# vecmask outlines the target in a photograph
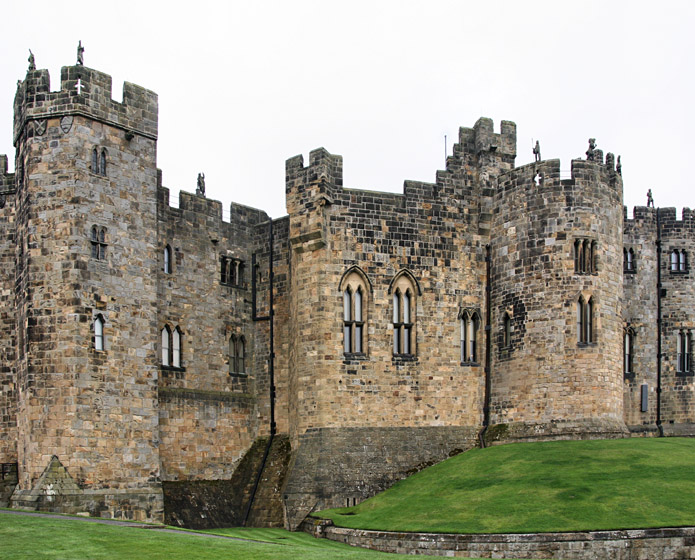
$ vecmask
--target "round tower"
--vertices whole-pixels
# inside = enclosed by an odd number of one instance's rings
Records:
[[[15,99],[14,140],[16,151],[16,289],[18,411],[17,415],[19,484],[11,499],[13,506],[103,516],[161,520],[163,507],[159,471],[157,418],[156,319],[156,173],[157,95],[126,82],[121,103],[111,100],[111,77],[80,64],[62,68],[60,91],[51,92],[48,70],[29,70],[24,81],[19,82]]]
[[[492,344],[488,439],[527,439],[541,437],[601,437],[624,434],[622,384],[622,347],[623,333],[621,313],[622,267],[622,179],[611,166],[599,161],[573,160],[571,179],[561,180],[559,160],[550,160],[520,167],[500,177],[493,204],[494,213],[491,237],[491,331]]]

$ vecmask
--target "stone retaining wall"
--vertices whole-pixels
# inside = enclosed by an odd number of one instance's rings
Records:
[[[695,527],[645,529],[610,531],[521,534],[448,534],[391,532],[358,530],[335,527],[330,521],[324,520],[307,519],[300,528],[316,537],[385,552],[453,557],[577,560],[597,559],[606,560],[681,560],[695,558]]]

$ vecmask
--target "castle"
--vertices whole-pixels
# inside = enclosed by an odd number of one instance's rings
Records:
[[[687,208],[679,221],[675,209],[638,208],[629,220],[622,203],[622,178],[613,156],[591,147],[586,158],[572,161],[571,178],[561,178],[559,160],[539,161],[515,168],[516,128],[504,120],[498,134],[488,118],[460,130],[458,142],[433,183],[406,181],[401,195],[344,188],[341,158],[322,149],[286,161],[286,217],[271,221],[264,212],[233,203],[229,222],[222,219],[222,204],[205,197],[202,177],[196,194],[181,192],[178,208],[171,206],[157,166],[158,102],[155,93],[125,82],[122,103],[111,100],[111,77],[81,64],[62,68],[60,90],[51,92],[48,71],[31,68],[18,84],[14,107],[15,173],[8,173],[7,156],[0,156],[0,461],[3,465],[0,501],[15,507],[188,524],[215,515],[216,501],[230,500],[236,520],[296,527],[312,510],[356,504],[419,468],[480,444],[538,439],[693,434],[695,410],[691,346],[695,320],[689,257],[695,254],[695,217]]]

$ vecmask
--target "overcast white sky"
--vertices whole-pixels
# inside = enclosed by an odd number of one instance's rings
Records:
[[[540,139],[543,159],[560,158],[566,171],[572,158],[584,157],[589,137],[597,137],[597,147],[621,155],[627,207],[646,204],[646,190],[652,188],[657,206],[695,206],[689,165],[695,151],[695,16],[695,2],[687,1],[474,1],[364,1],[162,2],[70,3],[38,0],[4,5],[0,45],[0,154],[7,153],[13,168],[12,106],[17,80],[25,77],[29,47],[34,51],[38,68],[49,68],[53,90],[59,88],[60,66],[75,64],[77,40],[83,40],[85,65],[113,75],[114,98],[121,100],[123,80],[133,82],[159,93],[158,165],[173,196],[180,190],[194,191],[197,172],[205,172],[208,197],[223,201],[226,210],[231,200],[266,210],[273,218],[284,215],[284,161],[321,146],[344,157],[345,187],[401,192],[404,179],[434,181],[436,170],[444,167],[444,135],[448,136],[448,154],[461,126],[471,127],[480,116],[492,118],[498,132],[500,120],[515,120],[518,130],[517,166],[532,161],[532,139]]]

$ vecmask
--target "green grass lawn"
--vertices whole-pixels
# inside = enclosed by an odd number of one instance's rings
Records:
[[[251,542],[209,538],[184,532],[176,534],[160,532],[156,530],[98,524],[72,518],[54,519],[0,514],[0,559],[5,560],[231,560],[371,560],[397,558],[402,556],[369,551],[322,539],[318,540],[305,533],[292,533],[280,530],[245,529],[219,530],[214,532],[266,542]]]
[[[471,533],[491,532],[498,533],[598,530],[695,525],[695,439],[677,438],[633,438],[615,440],[565,441],[511,444],[472,450],[440,463],[396,484],[390,489],[354,507],[329,510],[314,515],[333,520],[337,526],[381,530]]]

